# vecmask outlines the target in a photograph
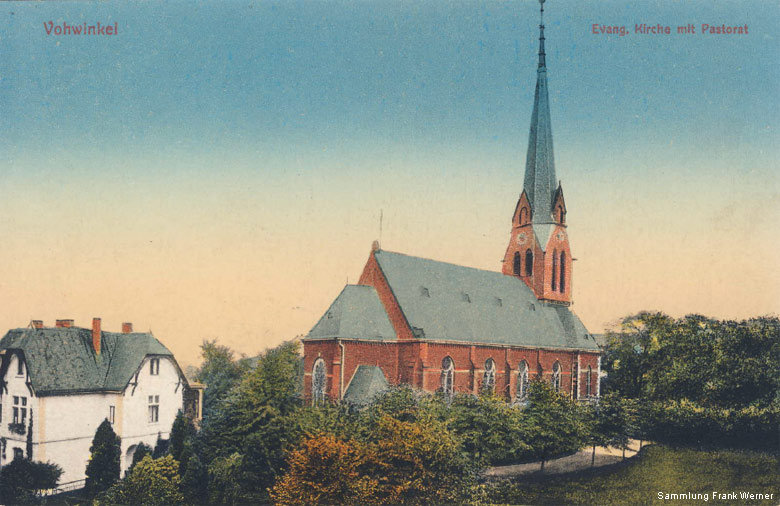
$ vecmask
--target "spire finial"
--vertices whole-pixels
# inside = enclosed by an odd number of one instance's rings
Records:
[[[544,41],[544,23],[543,19],[544,7],[545,0],[539,0],[540,6],[540,36],[539,63],[538,68],[546,68],[545,56]]]

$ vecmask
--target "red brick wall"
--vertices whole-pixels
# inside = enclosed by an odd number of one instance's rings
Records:
[[[579,398],[586,398],[586,378],[588,365],[592,366],[592,396],[597,394],[598,368],[598,353],[528,349],[496,346],[410,341],[388,342],[362,341],[342,341],[345,350],[344,373],[344,387],[345,391],[358,365],[376,365],[382,368],[389,383],[394,384],[404,383],[433,392],[440,388],[441,368],[442,360],[447,356],[451,357],[455,365],[454,386],[456,392],[469,393],[478,393],[482,384],[486,360],[493,359],[496,364],[496,392],[510,399],[515,397],[520,363],[524,360],[529,364],[529,379],[536,379],[540,370],[542,380],[551,382],[553,365],[557,361],[561,366],[561,391],[571,394],[572,380],[572,366],[577,365],[579,356]],[[311,394],[311,374],[315,360],[321,356],[326,362],[329,396],[333,399],[339,399],[340,365],[340,351],[337,341],[333,340],[304,340],[304,393],[307,401]]]

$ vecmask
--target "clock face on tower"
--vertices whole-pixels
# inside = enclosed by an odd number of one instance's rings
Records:
[[[563,240],[564,236],[565,235],[561,232],[558,232],[557,237],[558,240],[561,241]]]
[[[526,238],[526,234],[525,233],[521,233],[516,236],[516,240],[518,244],[522,244],[525,242]]]

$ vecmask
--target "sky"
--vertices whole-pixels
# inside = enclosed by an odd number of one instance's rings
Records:
[[[202,340],[214,339],[249,356],[309,331],[346,283],[356,283],[376,238],[386,250],[499,271],[516,202],[522,187],[538,52],[539,3],[531,0],[471,1],[131,1],[76,2],[0,2],[0,329],[24,327],[33,319],[69,318],[88,328],[92,317],[103,317],[103,329],[118,331],[127,320],[139,331],[151,330],[185,364],[196,364]],[[696,0],[548,0],[545,4],[547,64],[557,174],[565,191],[573,267],[573,308],[591,332],[600,332],[622,317],[644,309],[735,319],[780,313],[779,206],[780,14],[776,1]],[[117,25],[114,36],[57,36],[45,30],[48,23]],[[746,35],[702,34],[701,24],[749,27]],[[671,35],[634,33],[635,24],[671,26]],[[626,26],[627,36],[594,34],[594,25]],[[695,34],[677,34],[677,26],[694,23]]]

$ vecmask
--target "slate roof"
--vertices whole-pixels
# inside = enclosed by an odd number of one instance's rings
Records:
[[[389,385],[381,368],[377,366],[359,365],[355,372],[344,395],[344,399],[355,405],[364,405],[369,403],[380,393],[386,390]]]
[[[552,207],[554,195],[557,188],[553,151],[553,142],[551,126],[546,68],[544,53],[544,39],[543,28],[541,26],[539,63],[532,116],[530,128],[524,184],[524,189],[531,205],[533,222],[537,224],[554,222],[552,215]]]
[[[346,285],[342,291],[319,321],[312,329],[307,337],[312,338],[356,338],[376,340],[396,340],[396,334],[380,301],[376,291],[373,287],[361,285]]]
[[[37,395],[50,395],[62,393],[113,391],[122,391],[147,355],[173,356],[171,352],[150,333],[120,333],[102,332],[101,355],[96,355],[92,347],[92,330],[75,327],[38,328],[22,328],[9,330],[0,341],[0,350],[18,349],[24,353],[32,385]]]
[[[579,319],[568,307],[540,302],[523,280],[497,272],[472,268],[380,250],[375,253],[375,257],[409,323],[416,331],[417,336],[428,340],[454,341],[489,344],[499,344],[535,347],[580,349],[598,351],[598,345]]]

